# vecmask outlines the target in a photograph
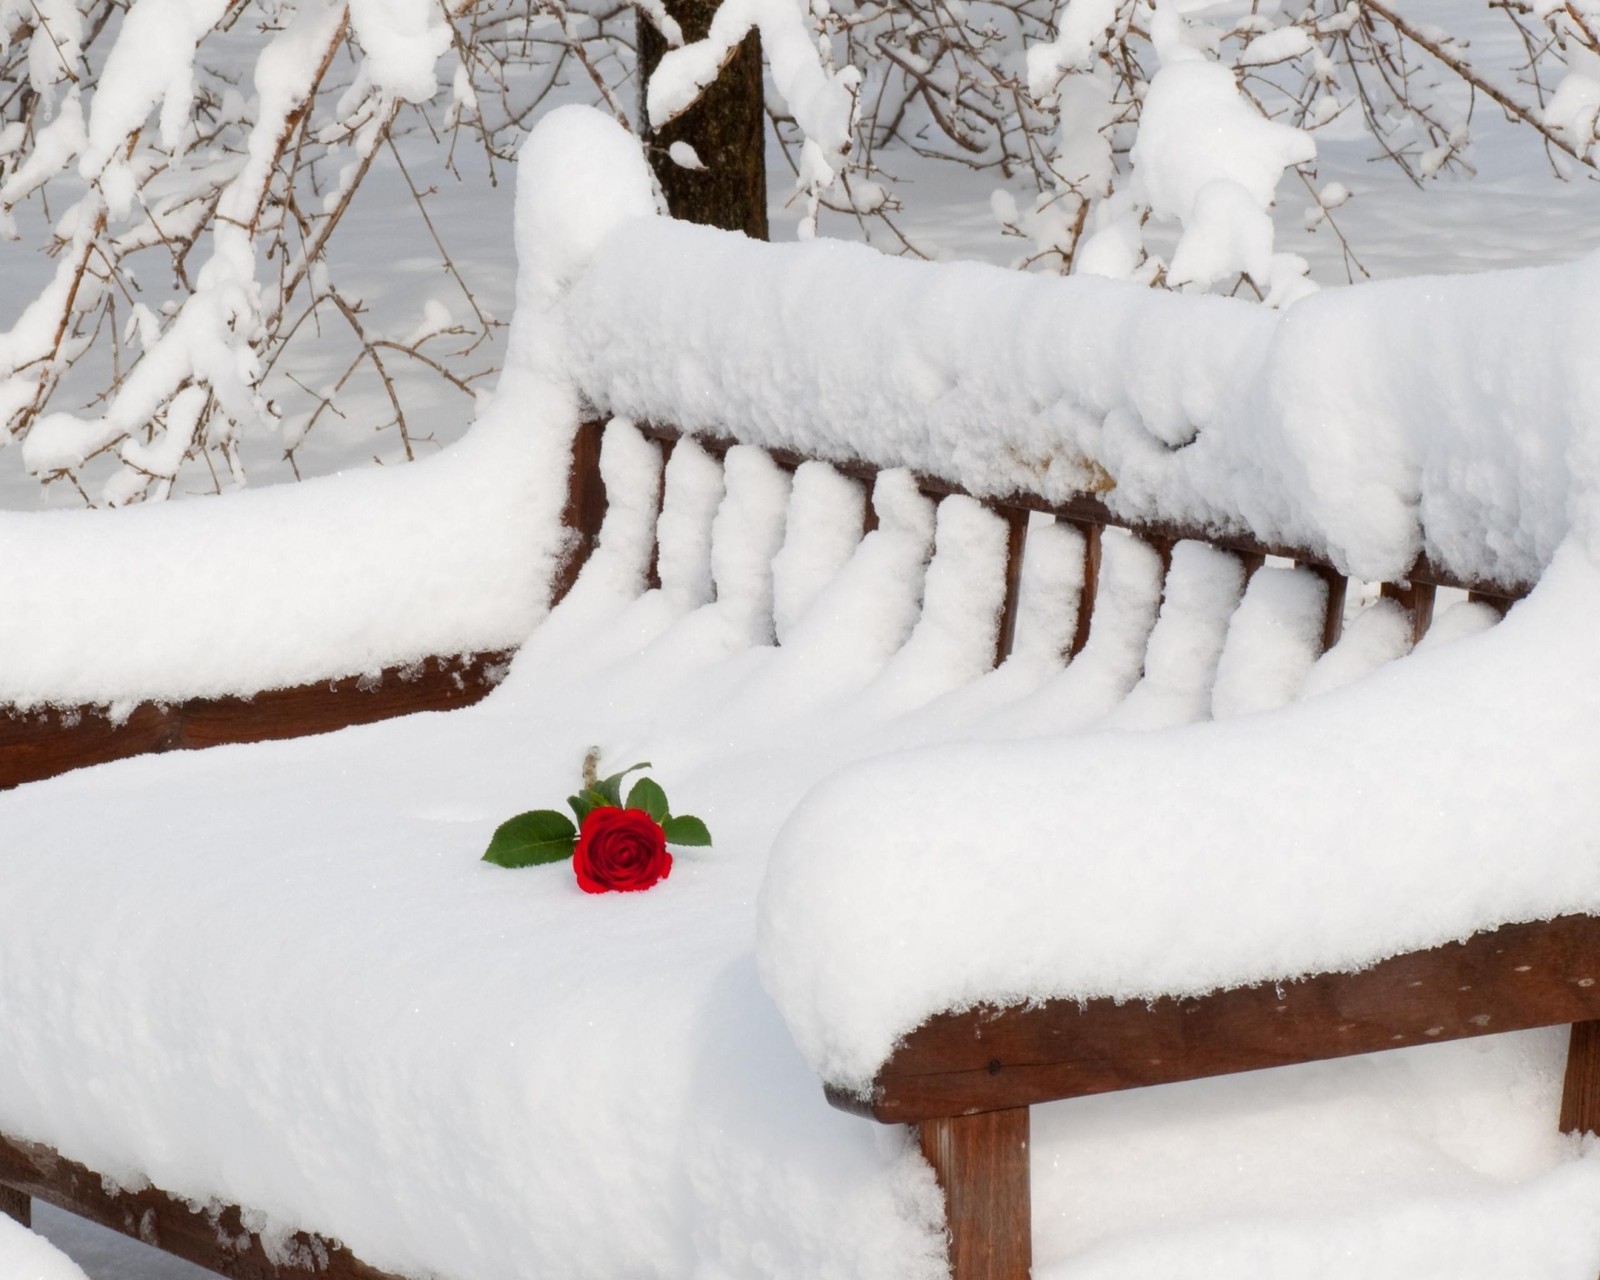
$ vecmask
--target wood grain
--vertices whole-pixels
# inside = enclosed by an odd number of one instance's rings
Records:
[[[103,707],[51,708],[28,711],[0,708],[0,790],[51,777],[72,769],[148,753],[309,736],[423,711],[450,710],[479,701],[502,680],[513,652],[507,650],[449,658],[433,658],[369,676],[355,676],[239,697],[192,699],[170,705],[141,704],[119,722]]]
[[[1031,1266],[1031,1205],[1029,1163],[1029,1112],[1025,1107],[973,1115],[929,1120],[918,1126],[919,1144],[944,1189],[952,1280],[1028,1280]]]
[[[1570,1037],[1559,1129],[1566,1133],[1586,1132],[1600,1135],[1600,1019],[1574,1023]]]
[[[908,1036],[880,1072],[870,1101],[830,1095],[836,1104],[886,1122],[909,1122],[1480,1035],[1600,1019],[1600,917],[1569,916],[1546,922],[1510,925],[1437,948],[1394,957],[1358,973],[1340,973],[1149,1003],[1051,1001],[1033,1007],[987,1008],[937,1015]],[[1578,1094],[1592,1107],[1594,1060],[1592,1046],[1584,1050]]]
[[[994,666],[999,667],[1011,653],[1014,644],[1020,603],[1020,590],[1028,524],[1030,517],[1028,512],[1014,508],[994,507],[994,511],[1007,524],[1007,544],[1004,591],[997,627]]]
[[[31,1227],[31,1197],[26,1193],[0,1184],[0,1214],[11,1218],[24,1227]]]
[[[568,495],[561,520],[569,532],[566,552],[552,582],[550,602],[553,608],[571,589],[597,543],[607,507],[607,499],[600,467],[600,457],[604,420],[591,419],[580,423],[574,436],[571,467],[568,476]]]
[[[298,1261],[279,1264],[270,1260],[257,1234],[244,1228],[239,1207],[198,1210],[154,1186],[138,1191],[108,1190],[104,1177],[46,1147],[0,1135],[0,1185],[86,1218],[234,1280],[289,1280],[314,1274],[324,1280],[403,1280],[393,1273],[380,1271],[362,1262],[335,1240],[299,1232],[292,1239],[288,1255]]]
[[[1103,525],[1078,523],[1077,526],[1084,540],[1084,563],[1074,633],[1069,643],[1066,657],[1076,657],[1087,646],[1092,629],[1093,615],[1099,587]]]

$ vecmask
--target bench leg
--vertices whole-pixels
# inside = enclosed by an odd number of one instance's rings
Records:
[[[31,1227],[31,1198],[28,1194],[5,1185],[0,1185],[0,1213],[15,1220],[25,1227]]]
[[[1023,1107],[928,1121],[918,1125],[920,1148],[933,1167],[945,1194],[952,1280],[1028,1280],[1031,1266],[1031,1209],[1029,1171],[1029,1110]]]
[[[1572,1024],[1560,1121],[1561,1132],[1586,1132],[1600,1134],[1600,1020]]]

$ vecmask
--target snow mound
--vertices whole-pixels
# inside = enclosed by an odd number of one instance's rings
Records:
[[[48,1241],[0,1213],[0,1274],[11,1280],[88,1280],[84,1272],[69,1258]]]
[[[1600,254],[1572,266],[1409,280],[1321,291],[1276,312],[1238,300],[1160,292],[1101,278],[1048,279],[976,264],[918,264],[839,242],[772,245],[663,219],[625,217],[599,240],[586,229],[551,256],[586,263],[550,313],[561,334],[560,366],[596,409],[818,456],[908,467],[958,481],[982,497],[1029,490],[1055,500],[1096,492],[1121,516],[1248,531],[1265,541],[1308,547],[1367,580],[1402,577],[1421,553],[1468,580],[1531,582],[1572,527],[1593,531],[1583,495],[1600,494],[1600,370],[1589,353],[1600,319]],[[571,168],[573,200],[587,200],[594,184],[573,166],[555,165],[539,182],[557,184]],[[618,190],[638,188],[646,179],[642,158],[619,152]],[[636,213],[643,202],[621,196],[617,207]]]
[[[901,1037],[938,1010],[1054,997],[1140,999],[1353,968],[1506,923],[1600,909],[1600,669],[1590,640],[1600,623],[1600,570],[1580,548],[1565,548],[1534,593],[1491,632],[1415,655],[1364,680],[1281,711],[1139,735],[1116,733],[922,748],[848,768],[807,795],[777,838],[758,911],[762,977],[813,1067],[834,1085],[861,1091]]]

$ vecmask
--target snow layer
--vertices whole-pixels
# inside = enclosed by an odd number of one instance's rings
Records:
[[[832,1110],[757,978],[754,909],[775,834],[802,794],[841,763],[916,744],[988,739],[923,757],[1000,764],[1066,743],[1001,743],[1042,707],[1069,729],[1134,682],[1155,609],[1153,552],[1128,538],[1107,537],[1102,571],[1123,618],[1063,671],[1059,602],[1023,600],[1035,643],[999,671],[972,678],[972,659],[994,635],[978,603],[1000,555],[970,503],[936,514],[902,471],[885,474],[872,495],[879,522],[830,576],[805,506],[849,499],[811,480],[790,490],[771,594],[794,608],[782,648],[752,643],[746,544],[773,536],[769,472],[679,446],[666,474],[680,587],[642,594],[657,455],[622,424],[607,430],[603,468],[615,496],[596,554],[571,595],[534,631],[503,686],[480,706],[303,740],[123,761],[0,795],[6,857],[0,908],[0,1130],[47,1143],[130,1184],[145,1177],[186,1197],[253,1205],[273,1242],[295,1227],[334,1233],[374,1265],[411,1275],[715,1280],[941,1280],[943,1237],[931,1175],[904,1134]],[[1513,1249],[1528,1280],[1590,1280],[1599,1260],[1600,1150],[1562,1142],[1553,1129],[1564,1036],[1532,1033],[1036,1109],[1033,1150],[1039,1277],[1294,1274],[1302,1280],[1410,1280],[1445,1249],[1458,1277],[1501,1280]],[[563,865],[509,873],[477,860],[496,822],[522,807],[560,802],[593,743],[610,763],[649,759],[674,800],[707,818],[717,845],[680,856],[671,880],[643,895],[584,896]],[[1162,690],[1192,695],[1217,657],[1210,589],[1230,586],[1208,554],[1177,550],[1207,644],[1165,646]],[[1112,750],[1102,781],[1142,743],[1158,768],[1194,768],[1187,731],[1085,736],[1081,752]],[[1514,612],[1511,624],[1396,665],[1420,669],[1503,643],[1538,658],[1518,620],[1551,604],[1547,595]],[[831,884],[864,911],[886,851],[840,832],[857,856]],[[879,800],[902,820],[942,813],[938,768]],[[1075,548],[1070,531],[1043,527],[1028,587],[1060,583]],[[1096,845],[1093,820],[1081,837],[1095,858],[1054,857],[1083,870],[1141,855],[1125,833]],[[996,794],[1059,803],[1063,773],[1013,775]],[[1256,912],[1274,886],[1215,871],[1247,901],[1225,923]],[[1265,743],[1280,712],[1216,726]],[[951,885],[972,888],[935,839],[925,847]],[[885,915],[876,959],[891,962],[904,933]],[[1190,817],[1157,791],[1140,803],[1188,829]],[[691,603],[682,587],[704,575],[721,599]],[[1481,712],[1524,742],[1493,702]],[[1227,947],[1226,927],[1191,949]],[[1273,781],[1301,775],[1291,755]]]
[[[1362,961],[1488,921],[1596,905],[1595,657],[1600,576],[1583,544],[1591,450],[1577,357],[1592,273],[1513,275],[1432,302],[1434,282],[1396,287],[1375,304],[1292,309],[1291,322],[1201,300],[773,252],[748,259],[753,290],[781,304],[740,335],[695,300],[725,300],[728,239],[676,237],[612,192],[639,192],[622,149],[578,123],[542,143],[599,207],[627,213],[592,250],[524,246],[552,293],[524,298],[496,407],[414,484],[525,532],[534,552],[515,571],[543,583],[576,399],[554,378],[580,325],[630,316],[596,284],[635,246],[690,256],[680,267],[678,334],[650,294],[631,320],[603,336],[655,344],[630,390],[649,415],[705,421],[711,393],[762,413],[734,419],[752,438],[823,437],[829,403],[879,405],[873,416],[833,419],[887,463],[949,454],[1002,487],[1025,469],[1013,445],[1075,436],[1123,443],[1096,454],[1125,500],[1199,502],[1250,427],[1273,447],[1250,475],[1282,481],[1310,529],[1367,514],[1319,488],[1375,467],[1402,514],[1451,515],[1461,556],[1536,565],[1576,526],[1539,591],[1487,634],[1468,635],[1364,676],[1390,632],[1351,625],[1367,636],[1317,697],[1265,714],[1153,732],[1078,732],[1127,707],[1157,725],[1201,716],[1232,637],[1221,624],[1237,580],[1212,555],[1179,546],[1165,600],[1158,556],[1147,545],[1108,534],[1088,647],[1063,669],[1075,619],[1059,597],[1081,565],[1075,533],[1045,525],[1030,538],[1016,658],[985,673],[1005,540],[993,519],[969,501],[934,509],[904,469],[881,474],[870,496],[878,527],[856,541],[861,522],[849,487],[809,475],[790,482],[753,450],[735,450],[724,468],[690,442],[666,468],[661,589],[642,594],[659,460],[625,423],[608,429],[603,466],[613,486],[596,556],[569,598],[532,632],[505,685],[479,707],[319,738],[117,762],[0,796],[0,1125],[128,1181],[261,1212],[269,1242],[297,1227],[337,1234],[363,1258],[405,1274],[937,1280],[944,1275],[937,1191],[906,1136],[828,1109],[811,1066],[858,1083],[884,1045],[932,1006],[1053,991],[1137,994]],[[1295,1274],[1304,1280],[1411,1280],[1449,1249],[1452,1275],[1590,1280],[1599,1261],[1600,1150],[1553,1133],[1563,1035],[1518,1035],[1038,1109],[1033,1147],[1038,1276]],[[571,789],[585,751],[655,763],[673,797],[705,817],[717,845],[683,854],[671,880],[646,895],[583,895],[562,865],[509,874],[477,860],[498,821]],[[1317,390],[1273,364],[1279,349],[1379,328],[1378,365],[1353,384],[1358,408],[1384,406],[1384,389],[1443,395],[1439,438],[1385,437],[1330,393],[1278,438],[1224,374],[1262,371],[1285,393]],[[1499,336],[1534,362],[1528,380],[1446,396],[1449,370],[1513,371],[1486,348],[1473,365],[1451,343],[1487,323],[1460,308],[1551,289],[1578,331]],[[873,399],[850,334],[880,285],[932,346],[879,344],[890,390]],[[924,322],[958,300],[1020,339],[941,363],[937,326]],[[967,379],[990,377],[1001,405],[1029,408],[957,454]],[[1383,362],[1399,342],[1421,342],[1384,308],[1438,324],[1438,364],[1425,375]],[[271,578],[247,552],[298,535],[263,519],[236,566],[241,597]],[[186,544],[126,534],[120,561],[132,575]],[[335,480],[324,504],[349,493],[348,530],[399,517]],[[450,612],[442,579],[406,611],[405,637]],[[1471,537],[1470,502],[1506,502],[1487,553]],[[392,541],[365,544],[365,575],[398,575]],[[347,661],[346,640],[316,635],[307,663]],[[814,293],[794,261],[861,292]],[[1573,479],[1541,450],[1570,432]],[[248,627],[217,641],[260,666]],[[130,617],[149,617],[150,576],[128,595]],[[1509,441],[1498,424],[1512,411],[1539,429]],[[805,336],[798,363],[752,364]],[[172,671],[198,659],[165,630]],[[851,516],[849,537],[820,536],[817,521]],[[193,539],[224,532],[214,503]]]
[[[4,1215],[0,1215],[0,1274],[8,1280],[86,1280],[84,1272],[50,1242]]]
[[[229,494],[216,502],[160,504],[113,511],[0,512],[0,704],[111,704],[252,692],[404,665],[425,657],[514,647],[544,614],[553,566],[565,543],[559,520],[577,405],[566,382],[549,376],[544,312],[551,292],[572,268],[561,250],[607,224],[600,211],[573,204],[554,209],[535,184],[523,183],[517,204],[522,271],[506,366],[493,400],[465,439],[433,457],[393,470],[363,469],[290,486]],[[604,164],[605,150],[584,128],[592,113],[579,112],[556,164]],[[651,212],[655,203],[646,180],[624,213]],[[543,158],[536,137],[530,170]]]
[[[445,453],[403,469],[356,471],[295,486],[240,493],[209,503],[176,503],[114,511],[0,512],[0,703],[121,704],[251,692],[403,665],[426,657],[515,646],[542,614],[557,541],[553,524],[560,511],[547,476],[561,474],[562,454],[544,454],[518,417],[529,412],[558,417],[566,407],[555,393],[529,395],[516,407],[502,389],[501,411],[492,410],[469,437]]]
[[[1050,997],[1138,999],[1354,967],[1508,922],[1600,908],[1600,668],[1591,639],[1600,622],[1600,568],[1577,546],[1566,547],[1533,594],[1487,635],[1432,650],[1287,710],[1144,735],[1103,734],[912,751],[846,771],[809,794],[778,836],[760,906],[762,975],[812,1066],[835,1085],[862,1090],[899,1038],[937,1010]],[[1265,654],[1268,679],[1282,678],[1283,662]]]
[[[1100,278],[1046,279],[973,264],[918,264],[838,242],[766,246],[726,233],[647,218],[622,222],[598,245],[557,311],[568,344],[562,364],[598,408],[822,456],[912,467],[962,481],[982,496],[1027,489],[1058,499],[1090,489],[1124,515],[1246,528],[1263,538],[1325,550],[1341,567],[1370,580],[1401,575],[1422,550],[1463,575],[1516,582],[1534,579],[1574,521],[1580,494],[1600,491],[1600,369],[1589,355],[1600,314],[1600,255],[1574,266],[1392,282],[1318,293],[1276,313],[1242,301],[1166,294]],[[1516,405],[1518,431],[1505,431],[1505,405]],[[585,174],[574,191],[593,202],[592,178]],[[622,191],[634,182],[622,168],[610,178]]]

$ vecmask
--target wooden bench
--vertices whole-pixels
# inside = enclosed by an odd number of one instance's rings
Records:
[[[921,1148],[945,1191],[953,1280],[1025,1280],[1031,1268],[1028,1106],[1037,1103],[1470,1037],[1565,1024],[1572,1027],[1559,1127],[1564,1132],[1600,1132],[1600,917],[1573,916],[1540,923],[1511,925],[1436,949],[1399,955],[1358,973],[1337,973],[1151,1003],[1053,1001],[1022,1008],[982,1008],[939,1014],[905,1038],[878,1074],[869,1101],[828,1089],[832,1105],[879,1121],[916,1125]],[[1107,529],[1121,529],[1154,547],[1168,566],[1176,542],[1195,539],[1238,556],[1249,575],[1273,558],[1310,569],[1327,585],[1322,646],[1329,649],[1340,636],[1349,582],[1327,559],[1300,548],[1264,544],[1246,535],[1122,520],[1091,495],[1062,504],[1020,493],[983,501],[1009,531],[1004,601],[996,630],[996,665],[1007,658],[1014,638],[1028,529],[1035,512],[1069,523],[1083,533],[1085,557],[1078,621],[1066,657],[1082,652],[1092,630],[1101,545]],[[1459,591],[1504,613],[1531,585],[1466,581],[1422,560],[1400,581],[1381,583],[1381,593],[1409,611],[1413,644],[1427,634],[1439,590]],[[606,503],[596,464],[602,425],[597,419],[582,427],[566,518],[580,540],[569,574],[597,539]],[[935,501],[965,491],[951,479],[922,475],[917,487]],[[839,472],[870,485],[878,469],[846,458],[827,460]],[[641,431],[669,452],[684,433],[670,426],[642,423]],[[737,442],[724,436],[695,435],[698,445],[719,458]],[[774,450],[773,461],[791,473],[807,458]]]
[[[935,1016],[905,1039],[877,1075],[870,1100],[829,1092],[833,1105],[888,1123],[911,1123],[945,1191],[954,1280],[1024,1280],[1030,1269],[1029,1109],[1031,1104],[1535,1027],[1572,1024],[1559,1126],[1563,1132],[1600,1133],[1600,918],[1573,915],[1540,923],[1511,925],[1438,948],[1396,956],[1366,970],[1145,1003],[1051,1001],[1027,1008],[982,1008]]]
[[[1029,1272],[1028,1106],[1037,1102],[1546,1025],[1573,1023],[1561,1128],[1600,1129],[1600,919],[1571,917],[1540,924],[1510,926],[1434,950],[1398,956],[1367,970],[1144,1004],[1052,1002],[1026,1008],[972,1010],[936,1016],[907,1037],[880,1071],[869,1100],[830,1094],[833,1104],[887,1123],[912,1123],[945,1191],[955,1280],[1022,1280]],[[268,1277],[316,1274],[372,1280],[382,1276],[331,1240],[298,1240],[306,1266],[274,1262],[231,1207],[221,1220],[155,1187],[135,1192],[112,1190],[99,1175],[38,1144],[0,1137],[0,1208],[27,1222],[29,1197],[39,1197],[229,1276]],[[1244,535],[1179,526],[1130,524],[1087,495],[1062,504],[1020,493],[981,501],[1007,531],[1003,602],[995,629],[994,662],[1004,662],[1014,641],[1030,526],[1040,514],[1075,526],[1084,546],[1082,599],[1065,658],[1081,653],[1091,636],[1102,545],[1118,529],[1151,545],[1167,564],[1178,541],[1195,538],[1238,556],[1248,575],[1274,557],[1303,566],[1326,583],[1323,646],[1338,639],[1348,583],[1332,564],[1303,549],[1262,544]],[[386,702],[359,688],[271,695],[230,708],[236,724],[255,718],[257,738],[335,728],[325,708],[367,705],[382,714],[463,703],[484,686],[482,659],[463,668],[439,662],[413,683],[385,680]],[[552,589],[557,601],[569,591],[598,540],[608,504],[599,464],[603,419],[596,415],[577,430],[565,520],[571,531],[571,552]],[[1503,611],[1528,585],[1462,581],[1424,562],[1381,591],[1410,611],[1413,639],[1425,634],[1439,589],[1460,590]],[[22,737],[33,764],[10,774],[12,783],[89,760],[74,744],[106,735],[45,717]],[[125,735],[114,754],[242,737],[195,732],[146,744]],[[964,491],[952,478],[917,476],[917,488],[937,502]],[[669,455],[685,434],[666,424],[642,424],[640,431]],[[870,486],[879,472],[855,459],[824,459],[842,474]],[[697,434],[696,445],[718,458],[739,442],[725,436]],[[214,709],[138,710],[133,718],[175,714],[203,724]],[[794,453],[770,453],[779,467],[792,472],[808,460]],[[11,761],[23,759],[13,722]]]

